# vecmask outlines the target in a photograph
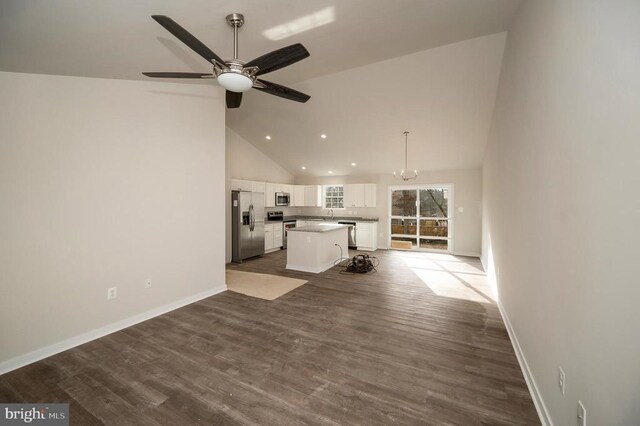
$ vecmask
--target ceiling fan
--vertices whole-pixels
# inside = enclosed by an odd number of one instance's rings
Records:
[[[245,63],[238,59],[238,29],[244,25],[244,18],[242,14],[235,13],[227,16],[226,21],[234,29],[234,58],[226,61],[222,59],[194,36],[169,17],[161,15],[153,15],[152,18],[203,58],[213,64],[213,73],[161,72],[142,72],[146,76],[156,78],[183,78],[204,79],[215,78],[221,86],[226,89],[226,100],[227,108],[239,108],[243,92],[253,88],[272,95],[303,103],[310,99],[310,96],[290,88],[271,82],[257,78],[257,76],[283,68],[310,56],[309,52],[302,44],[298,43],[271,52]]]

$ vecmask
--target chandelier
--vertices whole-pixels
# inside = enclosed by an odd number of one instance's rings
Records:
[[[409,132],[407,131],[402,132],[405,136],[405,165],[403,170],[401,170],[399,178],[401,178],[403,181],[407,181],[412,180],[417,178],[417,170],[414,170],[412,175],[406,175],[407,166],[408,150],[408,136]],[[394,179],[398,178],[398,177],[395,171],[394,170],[393,175]]]

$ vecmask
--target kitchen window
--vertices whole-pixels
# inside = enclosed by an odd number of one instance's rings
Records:
[[[324,207],[328,209],[344,208],[344,190],[343,185],[332,185],[330,186],[324,186]]]

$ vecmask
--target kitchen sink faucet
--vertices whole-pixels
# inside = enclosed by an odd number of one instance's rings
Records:
[[[334,214],[333,209],[329,209],[328,215],[329,214],[331,219],[335,218],[334,217]]]

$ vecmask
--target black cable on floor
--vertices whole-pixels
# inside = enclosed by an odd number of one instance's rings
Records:
[[[379,260],[375,256],[371,256],[366,254],[359,254],[356,255],[343,265],[344,269],[341,273],[346,273],[351,274],[362,273],[375,272],[378,270],[376,268],[379,264]]]

